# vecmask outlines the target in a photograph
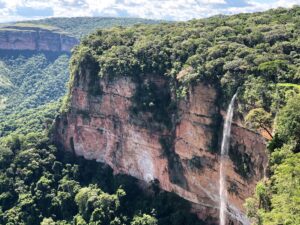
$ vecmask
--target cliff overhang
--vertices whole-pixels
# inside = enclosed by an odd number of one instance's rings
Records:
[[[143,74],[142,79],[122,76],[112,79],[105,77],[100,78],[88,67],[75,74],[70,93],[70,109],[56,118],[54,140],[63,148],[87,159],[102,162],[108,165],[117,173],[124,173],[148,182],[155,180],[159,182],[161,188],[175,193],[191,202],[194,210],[200,218],[216,222],[218,218],[219,196],[219,154],[220,136],[222,132],[222,111],[218,100],[220,95],[214,86],[200,82],[190,85],[184,98],[178,98],[171,87],[174,81],[169,78],[155,74]],[[252,194],[256,183],[263,177],[267,164],[267,155],[265,151],[265,141],[262,136],[243,127],[238,123],[234,123],[232,129],[232,133],[230,149],[230,159],[226,166],[228,198],[230,214],[233,221],[240,221],[244,214],[243,201]]]

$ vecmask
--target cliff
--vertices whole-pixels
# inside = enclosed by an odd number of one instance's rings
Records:
[[[217,91],[213,86],[200,82],[189,86],[185,98],[177,99],[170,86],[170,79],[154,74],[148,74],[138,81],[130,77],[119,76],[118,78],[111,79],[107,77],[99,78],[92,69],[87,66],[76,72],[72,83],[70,105],[69,111],[56,118],[54,140],[65,149],[85,158],[105,163],[112,167],[115,173],[124,173],[149,182],[153,181],[158,182],[162,189],[176,193],[192,203],[194,212],[209,223],[216,223],[218,219],[219,195],[219,152],[222,129],[222,114],[218,100],[220,97]],[[232,126],[232,137],[230,147],[230,159],[226,165],[228,200],[231,219],[237,224],[244,219],[243,203],[246,198],[252,195],[255,185],[264,175],[267,163],[267,155],[265,151],[265,141],[260,135],[246,129],[236,122]],[[145,100],[148,95],[152,96],[147,111],[141,103],[141,99]]]
[[[57,29],[50,27],[42,27],[34,25],[31,26],[27,25],[25,26],[15,25],[0,27],[0,50],[22,50],[39,51],[62,52],[70,52],[70,51],[74,45],[79,44],[77,39],[66,34]]]

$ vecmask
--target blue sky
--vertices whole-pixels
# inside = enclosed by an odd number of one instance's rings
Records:
[[[87,16],[100,16],[137,17],[155,19],[180,20],[184,21],[190,19],[207,17],[218,14],[233,14],[243,12],[251,12],[267,10],[267,9],[281,7],[291,7],[294,5],[300,5],[300,0],[0,0],[0,22],[16,21],[49,17],[64,17]]]

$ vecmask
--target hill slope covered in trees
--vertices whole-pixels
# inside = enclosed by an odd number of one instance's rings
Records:
[[[246,201],[247,214],[255,224],[300,224],[300,214],[299,201],[300,189],[299,159],[300,135],[299,93],[300,71],[300,7],[289,9],[278,9],[260,13],[213,17],[208,19],[194,20],[184,23],[139,26],[100,31],[84,39],[73,55],[71,67],[71,78],[79,67],[93,63],[101,65],[95,74],[100,77],[105,76],[113,77],[122,75],[133,77],[151,72],[170,77],[176,83],[174,87],[178,98],[185,98],[187,86],[199,81],[207,82],[217,87],[223,96],[224,107],[236,90],[240,88],[238,111],[241,118],[246,118],[247,126],[260,132],[266,129],[274,136],[269,142],[268,149],[270,156],[270,170],[267,178],[257,185],[255,196]],[[0,184],[0,221],[4,224],[67,224],[95,224],[100,221],[104,224],[130,224],[134,225],[145,224],[196,224],[195,219],[187,214],[189,208],[186,204],[154,188],[154,198],[136,194],[142,192],[126,182],[121,183],[119,178],[113,178],[110,171],[101,169],[99,164],[71,157],[52,146],[41,130],[31,126],[29,130],[21,131],[25,136],[10,135],[3,139],[0,153],[1,167],[0,174],[2,178]],[[137,110],[142,112],[161,113],[153,110],[153,104],[162,104],[148,89],[137,98]],[[5,76],[0,83],[8,88],[14,84]],[[180,77],[174,77],[183,69],[189,72]],[[65,111],[69,108],[65,100]],[[128,197],[122,192],[121,184]],[[172,205],[164,204],[171,201]],[[18,117],[23,118],[18,111]]]

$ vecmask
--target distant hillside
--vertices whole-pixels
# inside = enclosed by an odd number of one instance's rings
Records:
[[[103,28],[109,28],[115,26],[130,26],[136,24],[155,24],[160,23],[163,21],[135,18],[122,18],[90,17],[77,17],[73,18],[50,18],[39,20],[31,21],[27,21],[34,24],[42,24],[54,26],[60,28],[66,32],[67,32],[78,38],[80,38],[98,29]]]
[[[59,54],[41,53],[25,55],[25,52],[17,56],[0,57],[0,99],[2,99],[2,108],[0,114],[9,114],[30,108],[34,108],[60,98],[65,92],[65,84],[68,79],[68,69],[69,55],[65,54]],[[7,55],[11,53],[9,51]]]
[[[11,121],[20,117],[20,112],[36,108],[38,110],[42,109],[44,105],[50,104],[49,108],[58,106],[55,104],[50,103],[56,101],[65,94],[66,88],[66,83],[69,77],[68,71],[69,63],[69,51],[77,42],[72,36],[79,38],[98,29],[116,26],[128,26],[141,23],[148,24],[159,23],[159,21],[129,18],[97,18],[80,17],[76,18],[54,18],[35,21],[28,21],[11,24],[0,24],[0,127],[4,125],[8,114]],[[0,136],[18,130],[18,126],[6,127],[4,133],[0,131]],[[29,120],[33,113],[22,113],[23,121]],[[41,37],[41,34],[46,36]]]

